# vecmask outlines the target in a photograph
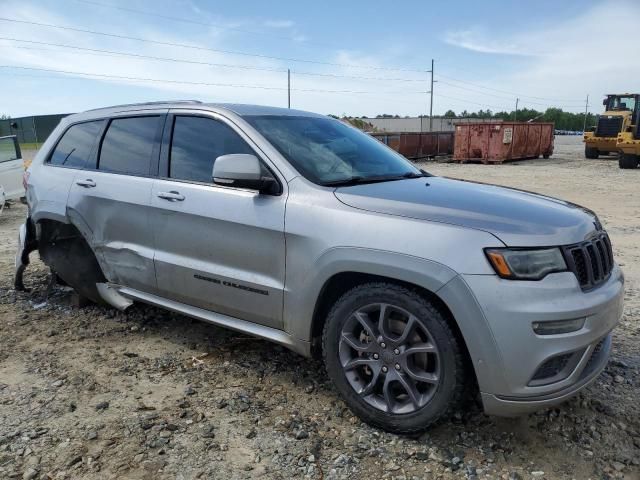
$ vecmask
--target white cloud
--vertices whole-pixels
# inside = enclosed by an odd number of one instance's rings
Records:
[[[203,49],[190,49],[87,34],[24,24],[2,22],[2,36],[36,41],[80,46],[84,48],[129,52],[136,54],[229,65],[245,65],[279,71],[268,71],[150,60],[31,44],[0,41],[0,64],[74,72],[96,73],[115,76],[186,81],[200,83],[263,86],[277,89],[245,88],[138,81],[113,78],[91,79],[71,73],[62,75],[49,72],[0,69],[0,80],[15,86],[22,94],[3,99],[2,111],[14,116],[44,113],[79,111],[111,104],[174,98],[196,98],[205,101],[252,103],[286,107],[287,67],[292,69],[292,107],[325,113],[375,114],[381,111],[394,111],[414,105],[411,93],[403,94],[405,86],[387,82],[321,76],[301,75],[305,72],[336,75],[383,76],[398,76],[398,72],[390,72],[315,63],[299,63],[267,58],[243,56],[205,49],[237,50],[228,37],[206,29],[191,29],[180,33],[173,29],[163,29],[163,25],[154,26],[120,15],[115,22],[108,18],[69,16],[15,0],[11,9],[12,17],[35,22],[72,26],[171,43],[187,44]],[[346,50],[333,52],[324,50],[299,55],[304,58],[315,58],[338,64],[378,66],[383,64],[373,56],[363,56]],[[371,94],[347,93],[370,90]],[[340,91],[345,93],[331,93],[326,90]],[[257,46],[255,53],[264,53]],[[34,76],[43,76],[38,81]]]
[[[470,29],[446,32],[444,39],[445,43],[480,53],[529,56],[541,54],[531,50],[532,45],[524,43],[523,39],[516,38],[500,39],[483,31],[484,30],[477,27]]]
[[[448,33],[444,40],[465,49],[483,53],[488,65],[499,65],[494,74],[481,78],[468,74],[463,79],[497,89],[554,99],[567,110],[580,111],[584,109],[583,99],[587,94],[591,94],[592,111],[600,111],[599,98],[606,93],[621,92],[637,89],[635,79],[640,78],[640,64],[632,60],[640,48],[640,38],[637,34],[637,20],[640,16],[640,3],[622,0],[602,2],[588,10],[577,9],[574,18],[544,26],[531,24],[529,28],[510,35],[501,34],[497,28],[491,35],[483,34],[480,28]],[[531,98],[521,98],[520,105],[543,110],[545,101]],[[510,101],[478,95],[476,101],[504,105]],[[528,55],[511,64],[505,55]],[[477,94],[451,89],[450,94],[464,95],[469,98]],[[442,86],[439,91],[447,90]]]
[[[264,26],[269,27],[267,28],[281,29],[285,29],[292,28],[295,24],[293,21],[289,20],[267,20],[263,22]]]

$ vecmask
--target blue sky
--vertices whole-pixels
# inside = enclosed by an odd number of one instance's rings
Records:
[[[586,94],[592,96],[592,111],[600,111],[603,93],[636,90],[640,67],[627,61],[639,51],[640,43],[636,24],[640,14],[640,2],[631,0],[591,1],[397,1],[300,1],[110,0],[0,0],[0,17],[14,21],[0,20],[0,112],[14,116],[78,111],[113,104],[164,99],[193,98],[208,101],[252,103],[286,106],[287,67],[292,71],[292,107],[326,113],[357,115],[393,114],[414,115],[428,112],[428,75],[431,59],[435,58],[434,112],[512,109],[518,97],[520,106],[542,110],[551,105],[574,111],[583,111]],[[33,24],[33,22],[104,33],[100,35]]]

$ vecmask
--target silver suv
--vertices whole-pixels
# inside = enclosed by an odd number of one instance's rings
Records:
[[[29,217],[21,229],[15,287],[23,289],[22,275],[32,250],[66,283],[91,300],[124,309],[137,300],[279,343],[305,356],[322,355],[327,373],[351,409],[370,424],[395,432],[419,432],[457,407],[467,391],[479,390],[486,413],[507,416],[534,410],[564,401],[594,380],[605,366],[611,347],[611,333],[623,309],[623,274],[614,261],[610,240],[593,212],[570,203],[528,192],[432,176],[369,136],[334,119],[302,111],[243,105],[215,105],[189,101],[112,107],[68,116],[47,140],[26,175]]]

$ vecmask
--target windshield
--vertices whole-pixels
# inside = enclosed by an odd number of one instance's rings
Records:
[[[399,178],[422,174],[410,162],[375,139],[334,119],[318,117],[292,116],[246,116],[246,120],[255,128],[307,179],[318,184],[327,185],[356,179],[360,181],[378,178]]]
[[[608,110],[613,111],[627,110],[634,111],[636,103],[636,98],[632,96],[623,96],[619,97],[610,97],[609,100]]]

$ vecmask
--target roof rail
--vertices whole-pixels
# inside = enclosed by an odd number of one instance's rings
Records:
[[[202,102],[198,100],[168,100],[166,101],[156,101],[136,103],[118,105],[103,107],[87,110],[88,112],[92,111],[108,109],[115,108],[132,107],[137,106],[148,106],[168,104],[202,104]]]

